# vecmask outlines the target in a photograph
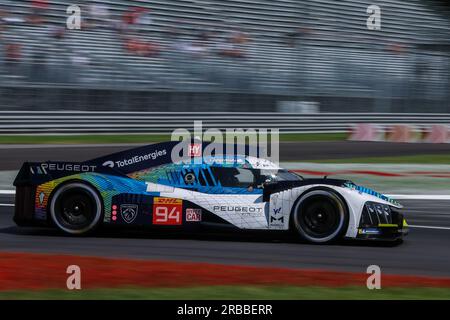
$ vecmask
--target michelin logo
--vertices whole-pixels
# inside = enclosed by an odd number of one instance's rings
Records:
[[[151,153],[140,156],[136,156],[126,159],[120,160],[115,162],[110,160],[103,163],[103,166],[106,167],[114,168],[115,167],[119,168],[124,167],[131,165],[132,165],[145,161],[158,159],[156,158],[166,155],[167,153],[166,149],[162,149],[164,150],[157,150]]]

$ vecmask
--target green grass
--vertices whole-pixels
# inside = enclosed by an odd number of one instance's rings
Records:
[[[353,158],[336,159],[314,160],[309,160],[305,162],[324,163],[370,163],[380,164],[384,163],[395,164],[445,164],[450,165],[450,153],[448,154],[431,154],[417,155],[407,156],[385,157],[375,157]]]
[[[290,142],[307,141],[342,141],[347,139],[348,135],[349,134],[343,133],[305,133],[301,134],[280,134],[280,141]]]
[[[291,299],[345,299],[343,300],[363,299],[450,299],[450,288],[387,288],[379,290],[369,290],[363,287],[349,287],[335,288],[313,287],[294,287],[288,286],[270,287],[248,286],[211,286],[209,287],[177,288],[130,288],[108,289],[91,289],[70,291],[64,290],[28,291],[0,292],[0,300],[9,299],[131,299],[135,300],[142,299],[151,299],[166,300],[181,299],[202,300],[225,299],[240,299],[244,300],[249,299]]]
[[[149,143],[166,141],[170,141],[170,135],[137,134],[109,135],[97,135],[93,134],[94,135],[11,135],[0,135],[0,144],[97,144],[120,143]],[[345,140],[347,135],[343,133],[332,133],[328,134],[286,134],[280,135],[280,141],[336,141]]]
[[[170,135],[161,135],[143,134],[139,135],[131,134],[129,135],[125,134],[123,135],[66,135],[62,136],[46,135],[0,135],[0,144],[97,144],[120,143],[124,144],[129,143],[152,143],[166,141],[170,141]],[[306,162],[323,163],[381,163],[404,164],[450,164],[450,153],[435,155],[431,154],[407,156],[387,157],[374,157],[354,158],[315,160],[309,160]],[[331,133],[327,134],[284,134],[280,135],[280,141],[288,142],[307,141],[340,141],[345,140],[347,135],[344,133]]]

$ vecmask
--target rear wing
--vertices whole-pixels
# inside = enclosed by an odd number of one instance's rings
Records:
[[[35,225],[39,222],[45,223],[46,216],[38,216],[36,209],[36,201],[40,201],[37,197],[36,191],[39,185],[64,177],[71,176],[82,173],[96,173],[126,177],[128,173],[146,168],[154,167],[171,161],[171,152],[174,146],[178,142],[169,142],[134,148],[84,162],[66,162],[56,161],[34,162],[25,162],[22,166],[13,183],[16,188],[14,221],[20,226]]]
[[[37,185],[66,176],[82,173],[100,173],[121,176],[125,176],[129,173],[147,168],[154,167],[166,163],[171,162],[171,152],[173,148],[178,142],[169,142],[167,143],[159,143],[130,149],[82,162],[67,162],[57,161],[35,162],[25,162],[22,166],[14,182],[14,186]]]

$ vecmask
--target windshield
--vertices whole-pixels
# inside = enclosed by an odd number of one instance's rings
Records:
[[[263,183],[264,182],[270,182],[289,181],[295,181],[302,180],[302,177],[296,174],[285,169],[273,170],[269,170],[259,169],[260,173],[260,177],[264,179]]]
[[[265,183],[269,182],[290,181],[295,181],[302,180],[301,176],[295,174],[284,169],[253,169],[229,167],[211,167],[213,174],[223,187],[243,187],[245,188],[250,186],[261,187]]]

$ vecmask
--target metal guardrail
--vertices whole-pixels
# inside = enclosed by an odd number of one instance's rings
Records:
[[[341,133],[348,132],[355,123],[371,123],[387,127],[397,124],[417,125],[418,129],[427,127],[432,124],[450,124],[450,114],[438,114],[416,113],[409,114],[401,113],[317,113],[309,114],[285,113],[213,112],[209,113],[201,112],[112,112],[55,111],[0,111],[0,134],[77,134],[100,133],[169,133],[178,128],[193,129],[195,120],[201,120],[204,129],[213,128],[222,129],[233,128],[278,129],[284,133]]]

